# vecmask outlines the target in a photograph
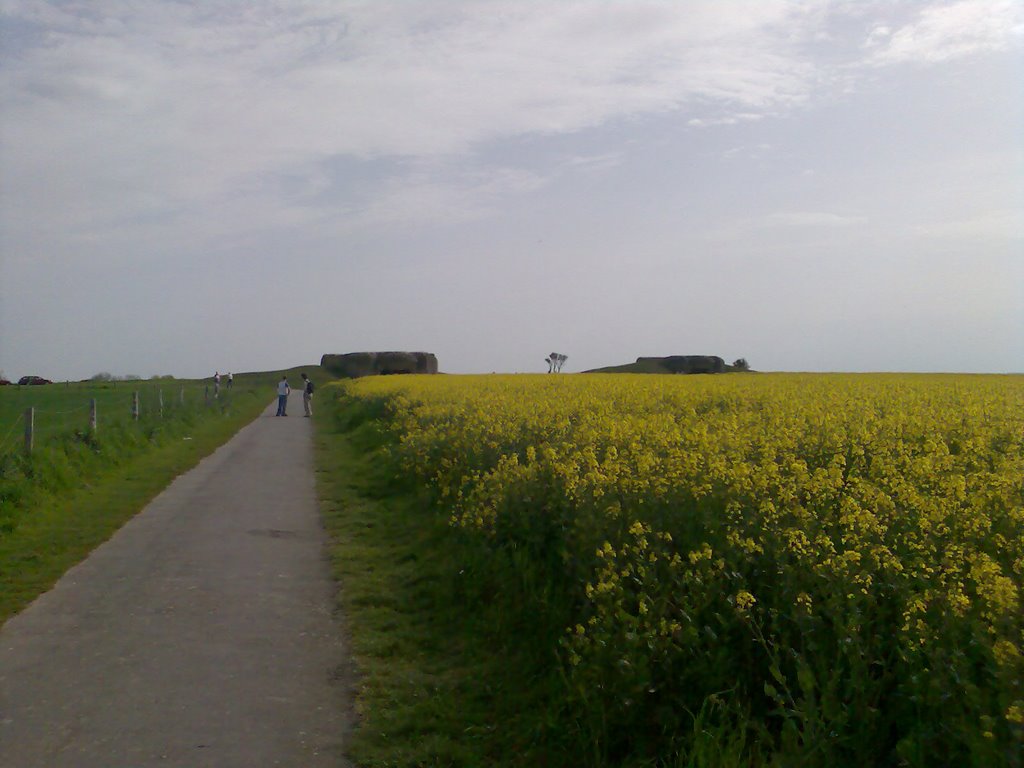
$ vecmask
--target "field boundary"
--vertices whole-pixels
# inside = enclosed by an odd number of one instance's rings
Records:
[[[212,394],[210,386],[190,381],[166,389],[154,384],[132,387],[123,384],[116,388],[107,384],[91,385],[86,383],[69,390],[68,385],[17,386],[18,393],[3,393],[21,400],[14,409],[9,405],[3,409],[4,418],[0,425],[0,456],[20,452],[27,453],[73,435],[97,436],[102,428],[131,423],[146,424],[218,407],[222,410],[229,407],[233,390],[225,388],[221,393]],[[61,390],[62,407],[45,404],[54,395],[49,391],[39,391],[43,388]]]

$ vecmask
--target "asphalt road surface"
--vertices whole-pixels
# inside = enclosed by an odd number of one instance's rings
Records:
[[[343,634],[334,611],[334,593],[315,496],[310,420],[302,417],[301,395],[290,398],[288,418],[274,417],[276,404],[190,472],[182,476],[86,560],[68,572],[54,588],[0,628],[0,765],[4,768],[132,768],[162,766],[235,768],[344,766],[343,743],[352,718]]]

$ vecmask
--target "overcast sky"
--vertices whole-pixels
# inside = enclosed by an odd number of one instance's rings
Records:
[[[641,355],[714,354],[764,370],[1024,371],[1024,6],[1021,0],[922,2],[728,0],[455,2],[0,0],[0,369],[9,377],[86,378],[96,373],[193,376],[314,364],[325,353],[377,350],[431,351],[448,372],[545,371],[548,352],[567,354],[566,372],[629,362]]]

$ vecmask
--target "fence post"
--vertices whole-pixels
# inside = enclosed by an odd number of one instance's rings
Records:
[[[164,410],[164,403],[163,398],[162,389],[158,389],[158,398],[159,418],[163,420]]]
[[[25,453],[31,455],[33,450],[34,434],[34,408],[29,406],[24,413],[25,431],[24,435],[25,445]]]
[[[138,421],[139,417],[139,395],[138,391],[134,391],[132,401],[132,416],[133,420]]]
[[[210,402],[209,389],[208,383],[205,387],[204,394],[205,406],[209,406]]]
[[[180,405],[184,408],[185,402],[185,388],[181,386],[179,396]]]
[[[91,398],[90,401],[89,430],[91,435],[95,437],[97,433],[98,422],[97,417],[97,402],[95,398]]]

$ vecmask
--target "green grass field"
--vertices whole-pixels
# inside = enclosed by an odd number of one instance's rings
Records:
[[[96,399],[99,429],[130,422],[132,418],[133,394],[139,393],[139,421],[148,421],[175,417],[186,411],[195,411],[207,406],[207,393],[212,400],[214,391],[211,379],[169,379],[97,382],[63,382],[38,386],[0,386],[0,454],[22,448],[24,440],[24,415],[27,408],[34,408],[35,445],[43,446],[54,439],[76,432],[84,432],[89,428],[90,401]],[[222,380],[220,397],[222,401],[238,393],[264,389],[270,401],[273,396],[273,387],[281,372],[236,373],[231,391]],[[317,365],[293,371],[296,380],[300,370],[307,370],[313,375],[325,378]]]

